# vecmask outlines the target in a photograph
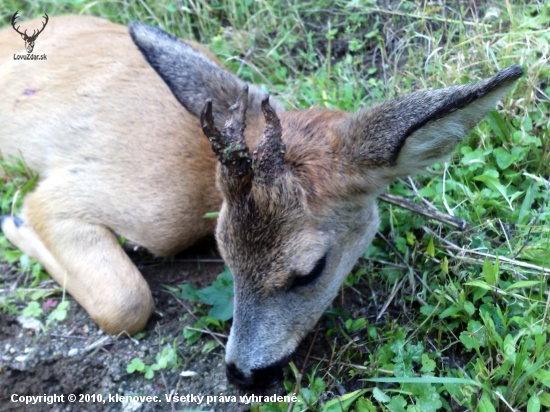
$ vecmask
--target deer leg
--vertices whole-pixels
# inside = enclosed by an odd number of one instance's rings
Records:
[[[102,329],[108,333],[115,334],[125,331],[133,335],[144,327],[154,308],[154,304],[149,287],[139,271],[124,252],[114,234],[103,226],[88,223],[75,217],[67,217],[61,218],[59,213],[52,213],[52,208],[41,207],[39,189],[25,198],[22,218],[5,216],[0,221],[2,230],[10,241],[24,252],[38,261],[54,279],[68,291],[84,308]]]

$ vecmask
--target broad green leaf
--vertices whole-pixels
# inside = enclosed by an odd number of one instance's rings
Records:
[[[476,302],[484,296],[485,296],[488,290],[493,289],[491,288],[488,289],[479,287],[474,291],[473,300],[474,304]]]
[[[530,287],[540,285],[541,282],[539,281],[532,281],[526,280],[524,281],[519,281],[507,287],[505,290],[510,290],[520,288]]]
[[[477,411],[480,412],[496,412],[496,411],[490,399],[487,395],[483,395],[479,403]]]
[[[132,373],[137,370],[137,371],[141,371],[140,372],[144,370],[145,365],[142,360],[138,358],[134,358],[127,367],[127,373]]]
[[[451,306],[443,311],[439,316],[440,319],[443,319],[456,314],[462,311],[463,310],[459,307],[455,306]]]
[[[435,253],[434,243],[433,241],[433,237],[431,237],[429,243],[427,247],[426,254],[431,257],[434,257]]]
[[[154,376],[154,369],[150,367],[149,368],[145,368],[147,369],[144,375],[145,378],[149,380],[153,378]]]
[[[541,370],[536,371],[535,374],[534,374],[537,379],[541,381],[542,384],[548,388],[550,388],[550,371],[544,370],[541,369]]]
[[[387,403],[392,399],[379,389],[380,388],[374,387],[372,392],[375,399],[379,402],[383,403]]]
[[[361,49],[362,46],[356,38],[352,38],[349,42],[348,47],[351,52],[355,52]]]
[[[201,351],[203,354],[207,354],[211,352],[211,351],[215,349],[220,345],[214,340],[210,340],[202,347]]]
[[[471,320],[468,322],[468,326],[467,331],[461,332],[459,339],[469,351],[475,348],[485,347],[486,343],[485,338],[485,328],[479,321]]]
[[[226,267],[224,272],[217,277],[213,284],[196,292],[196,296],[203,302],[213,306],[209,313],[209,316],[215,319],[223,321],[230,319],[233,313],[233,278],[231,273],[227,267]]]
[[[496,284],[496,274],[494,269],[489,260],[486,258],[483,265],[482,273],[486,281],[489,285],[495,286]]]
[[[487,115],[486,119],[491,129],[500,140],[502,142],[507,141],[506,137],[508,134],[508,129],[504,120],[500,114],[497,110],[491,110],[491,112]]]
[[[390,411],[391,412],[406,412],[404,407],[408,404],[407,403],[403,397],[404,396],[398,395],[400,396],[395,396],[391,398],[391,400],[386,406]]]
[[[370,337],[375,340],[378,339],[378,334],[377,330],[375,326],[368,326],[367,329],[369,337]]]
[[[33,300],[33,301],[42,299],[51,294],[52,294],[52,291],[50,290],[37,290],[31,294],[31,300]]]
[[[434,311],[436,307],[437,306],[430,305],[426,305],[421,307],[420,306],[420,311],[423,315],[428,316],[432,315],[432,311],[435,314],[437,314],[437,311],[434,312]]]
[[[440,267],[441,265],[441,271],[442,269],[443,273],[447,274],[449,273],[448,266],[448,260],[446,256],[441,260],[441,262]]]
[[[301,393],[306,403],[311,404],[312,404],[317,401],[317,395],[314,391],[309,388],[302,388]]]
[[[32,317],[36,318],[40,316],[42,313],[42,308],[41,308],[39,303],[35,301],[32,301],[28,303],[26,308],[22,311],[22,315],[26,317]]]
[[[466,301],[463,306],[465,312],[470,316],[472,316],[475,312],[475,307],[472,302]]]
[[[488,290],[493,290],[493,287],[484,282],[476,280],[472,280],[465,283],[465,285],[472,286],[484,289],[490,291]]]
[[[371,401],[363,397],[362,397],[357,400],[355,407],[355,412],[376,412],[376,408]]]
[[[193,330],[191,330],[186,327],[183,330],[183,335],[186,340],[188,345],[191,345],[197,342],[200,338],[202,334],[203,333]]]
[[[49,314],[47,318],[47,322],[49,323],[55,320],[56,321],[62,321],[66,318],[67,314],[67,309],[69,305],[69,301],[64,301],[57,305],[57,307]]]
[[[430,359],[428,355],[423,353],[422,358],[422,367],[419,372],[426,373],[431,373],[435,370],[436,364],[435,360]]]
[[[226,302],[221,302],[213,306],[209,312],[209,316],[213,318],[218,320],[225,321],[231,319],[233,315],[234,305],[233,301],[224,301]]]
[[[418,194],[421,196],[429,198],[431,198],[435,197],[437,193],[432,187],[427,186],[418,190]]]
[[[527,412],[540,412],[541,408],[541,402],[537,394],[533,394],[530,398],[527,405]]]
[[[350,332],[354,332],[362,328],[362,327],[366,326],[367,322],[368,321],[364,318],[360,318],[353,321],[352,319],[348,319],[346,322],[346,327]]]
[[[550,408],[550,393],[548,392],[543,392],[539,395],[538,396],[540,401],[542,405],[548,408]]]
[[[198,295],[197,294],[198,290],[194,285],[190,284],[185,284],[181,286],[181,292],[179,293],[179,297],[186,300],[191,301],[198,301],[199,299]]]
[[[475,170],[485,165],[485,156],[484,152],[482,148],[478,148],[472,152],[472,149],[466,146],[461,149],[461,151],[464,156],[461,161],[462,165],[469,166],[469,170]]]
[[[524,131],[528,133],[532,130],[532,121],[530,117],[529,116],[525,116],[523,119],[522,124]]]
[[[42,266],[38,263],[34,265],[32,269],[32,276],[37,279],[40,274],[42,269]]]
[[[322,378],[318,377],[311,383],[310,384],[310,388],[316,392],[318,394],[325,392],[326,388],[326,384],[323,380]]]
[[[508,204],[509,208],[513,211],[515,211],[506,193],[506,188],[500,183],[499,179],[488,174],[484,174],[479,176],[474,177],[474,179],[482,182],[490,189],[494,192],[500,194],[505,200]]]
[[[416,408],[421,411],[426,412],[435,412],[442,407],[442,403],[440,397],[435,386],[429,385],[417,385],[415,386],[421,386],[421,392],[416,391],[414,392],[420,395],[416,403]]]
[[[529,218],[529,213],[532,209],[532,205],[535,199],[536,189],[532,183],[526,190],[524,199],[520,208],[518,219],[518,224],[526,224]]]
[[[509,153],[505,148],[500,147],[493,150],[493,154],[495,157],[498,167],[502,170],[508,169],[510,165],[514,163],[519,157],[519,153],[513,154]]]
[[[362,390],[358,390],[350,393],[345,394],[340,397],[331,400],[324,404],[323,409],[322,407],[322,412],[346,412],[350,407],[355,400],[367,392],[367,388]]]

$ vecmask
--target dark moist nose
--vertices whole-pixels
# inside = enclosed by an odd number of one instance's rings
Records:
[[[283,365],[279,362],[274,364],[260,369],[256,369],[252,371],[252,375],[250,378],[246,378],[243,372],[237,368],[234,363],[228,363],[226,370],[226,375],[229,382],[243,390],[260,389],[276,384],[282,379],[283,373]]]

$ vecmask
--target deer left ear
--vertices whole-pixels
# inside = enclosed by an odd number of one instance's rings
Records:
[[[347,158],[354,158],[355,164],[363,165],[371,169],[379,167],[385,170],[384,176],[392,180],[398,177],[418,173],[428,166],[446,158],[474,126],[484,117],[523,74],[523,69],[516,65],[503,70],[492,77],[475,83],[429,91],[416,92],[399,99],[389,101],[356,113],[348,122],[345,139],[348,150],[353,152]]]

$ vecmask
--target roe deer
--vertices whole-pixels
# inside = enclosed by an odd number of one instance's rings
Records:
[[[233,273],[235,282],[234,315],[226,352],[227,378],[242,388],[268,385],[277,379],[283,365],[332,300],[352,267],[371,241],[379,225],[376,199],[395,178],[421,172],[424,168],[445,158],[523,73],[521,66],[512,66],[487,79],[475,83],[415,93],[350,114],[334,110],[307,110],[286,112],[275,99],[265,97],[256,86],[247,87],[201,47],[180,40],[159,29],[135,22],[128,29],[93,17],[52,17],[39,47],[49,60],[28,62],[11,59],[19,45],[12,28],[0,32],[0,149],[5,156],[23,157],[28,166],[39,173],[40,179],[34,191],[26,196],[20,217],[4,216],[1,228],[12,243],[41,263],[107,333],[136,332],[145,326],[154,304],[147,284],[116,240],[119,235],[159,256],[173,255],[214,230],[220,251]],[[220,210],[217,226],[203,214]]]

